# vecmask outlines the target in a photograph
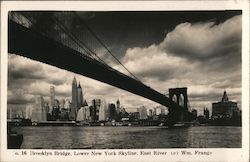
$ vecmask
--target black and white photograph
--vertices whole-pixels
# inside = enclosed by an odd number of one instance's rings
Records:
[[[77,156],[84,154],[84,150],[92,150],[91,154],[99,154],[95,150],[102,150],[102,155],[111,156],[174,156],[182,155],[212,156],[210,152],[203,149],[243,149],[243,113],[248,113],[249,107],[244,107],[242,96],[244,92],[242,43],[243,39],[243,13],[241,9],[191,10],[100,10],[18,10],[13,9],[7,12],[7,45],[6,64],[7,70],[6,115],[1,117],[5,117],[6,123],[6,150],[14,150],[15,155],[44,156]],[[185,149],[199,149],[191,153]],[[73,153],[64,150],[79,150]],[[178,151],[166,151],[172,149]]]

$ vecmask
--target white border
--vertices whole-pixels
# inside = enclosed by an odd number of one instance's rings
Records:
[[[116,1],[52,1],[6,1],[2,1],[1,4],[1,101],[1,148],[0,161],[74,161],[128,161],[193,161],[231,161],[233,162],[238,161],[242,162],[249,161],[249,3],[247,0],[239,1],[230,1],[225,1]],[[149,11],[168,10],[168,11],[179,10],[242,10],[243,30],[242,35],[242,105],[243,115],[242,138],[242,148],[236,149],[177,149],[160,149],[161,151],[165,150],[168,152],[186,150],[193,152],[196,150],[203,151],[210,151],[214,154],[210,156],[151,156],[108,156],[110,157],[104,156],[73,157],[53,156],[49,157],[37,156],[15,156],[14,151],[21,152],[22,150],[7,150],[6,136],[7,132],[6,128],[7,110],[7,25],[8,11],[10,10],[62,10],[69,11],[67,10],[98,11],[143,11]],[[73,153],[73,151],[94,151],[92,150],[67,150]],[[140,152],[140,149],[131,149],[131,151],[135,151]],[[97,150],[100,152],[109,151],[107,150]],[[150,149],[142,149],[145,151],[150,151]]]

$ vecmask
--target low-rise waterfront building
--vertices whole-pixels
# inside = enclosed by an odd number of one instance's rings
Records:
[[[214,103],[212,103],[212,117],[226,117],[231,118],[233,116],[234,112],[235,111],[239,111],[239,108],[237,106],[237,102],[230,101],[228,98],[226,91],[225,90],[222,98],[221,101]]]

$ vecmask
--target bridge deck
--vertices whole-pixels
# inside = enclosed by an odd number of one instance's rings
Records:
[[[18,24],[10,20],[9,19],[8,42],[8,52],[11,53],[27,57],[31,59],[39,61],[63,69],[97,80],[133,93],[151,100],[168,107],[170,112],[171,113],[176,112],[181,108],[177,104],[164,95],[136,80],[114,69],[108,67],[102,63],[95,60],[79,52],[53,40]]]

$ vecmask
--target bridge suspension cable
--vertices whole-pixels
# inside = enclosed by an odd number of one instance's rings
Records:
[[[25,12],[21,12],[21,15],[27,19],[27,20],[31,22],[32,26],[32,29],[46,36],[47,36],[50,34],[48,33],[46,34],[38,29],[35,24],[37,24],[32,20],[32,16],[29,13]],[[79,48],[86,52],[92,59],[94,59],[92,55],[77,42],[72,35],[68,35],[64,28],[56,22],[56,23],[63,32],[78,46],[79,46]],[[73,48],[66,44],[65,43],[65,42],[60,41],[60,43],[62,43],[67,46],[71,48]],[[53,21],[54,24],[55,22],[55,20],[51,19],[49,19]],[[56,38],[53,37],[54,40],[57,41]],[[13,15],[16,16],[16,14]],[[48,36],[50,37],[52,36]]]
[[[89,57],[83,57],[82,53],[72,48],[68,47],[62,43],[45,35],[32,30],[28,27],[19,23],[15,22],[10,19],[9,23],[8,38],[8,52],[11,53],[16,54],[49,64],[50,65],[70,71],[114,86],[141,96],[161,104],[165,106],[169,107],[169,121],[168,125],[172,126],[177,120],[176,117],[180,116],[182,109],[182,107],[164,95],[138,81],[133,78],[126,75],[114,69],[106,68],[101,63],[94,60]],[[55,53],[60,54],[60,60]],[[99,75],[99,71],[100,72],[107,75]],[[124,81],[128,84],[123,84]]]
[[[87,46],[84,42],[79,39],[71,32],[70,31],[61,21],[55,18],[51,17],[51,20],[66,34],[78,47],[84,51],[85,51],[86,54],[93,59],[98,61],[99,62],[100,62],[106,66],[108,66],[96,53]],[[21,13],[22,15],[23,16],[33,24],[35,24],[31,19],[27,17],[26,13]],[[39,32],[37,28],[36,30]],[[35,28],[34,26],[33,28]],[[109,68],[111,68],[110,66]]]
[[[136,80],[141,82],[133,73],[128,70],[116,56],[111,52],[108,48],[101,40],[97,35],[87,24],[76,12],[73,12],[76,17],[84,24],[89,31],[96,39],[108,52],[124,69],[132,76],[135,78],[133,79],[137,79]]]
[[[98,55],[87,46],[84,42],[79,39],[71,32],[69,30],[65,25],[58,20],[59,19],[54,18],[54,20],[62,29],[72,40],[73,41],[81,48],[91,57],[93,58],[94,55],[99,61],[100,61],[104,64],[107,65]]]
[[[104,60],[100,58],[97,54],[75,35],[59,20],[55,17],[51,16],[50,19],[52,21],[67,35],[69,39],[70,39],[81,49],[91,58],[103,64],[107,67],[113,69],[113,68],[108,65]],[[137,81],[141,82],[135,75],[126,68],[118,58],[114,55],[97,35],[87,24],[76,12],[73,12],[76,17],[80,20],[87,29],[89,32],[108,53],[110,55]],[[34,25],[33,28],[38,32],[42,32],[38,30],[34,24],[37,24],[32,20],[32,16],[27,12],[20,12],[20,14]],[[60,42],[64,44],[66,43]],[[49,35],[44,34],[47,36]],[[68,46],[71,48],[69,45],[66,46]],[[81,53],[83,52],[78,51]],[[14,16],[16,16],[15,13]],[[45,33],[40,33],[43,34]],[[54,37],[53,39],[55,39]]]

